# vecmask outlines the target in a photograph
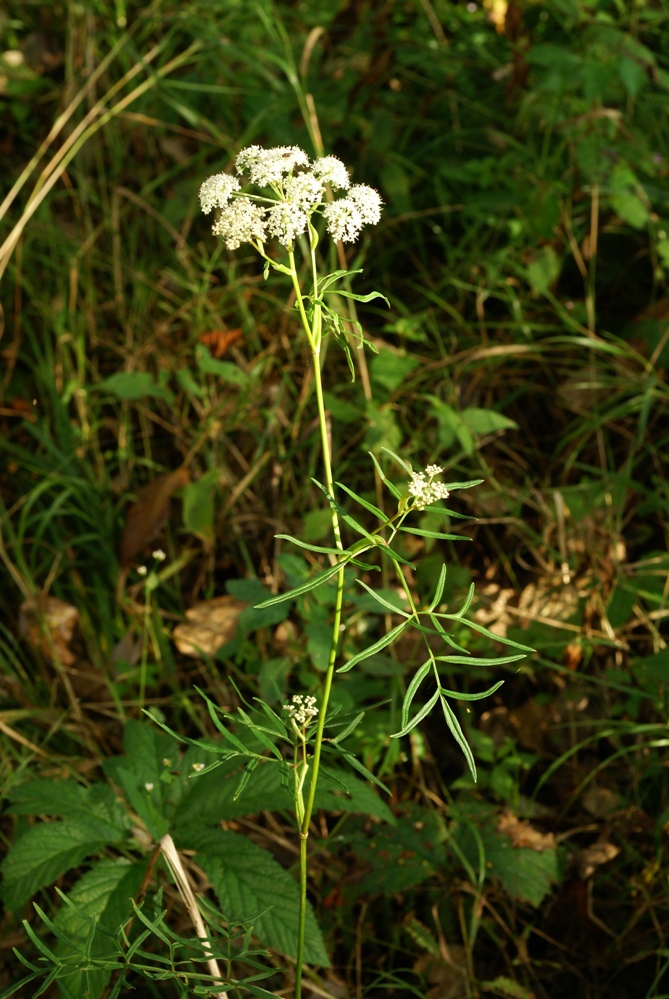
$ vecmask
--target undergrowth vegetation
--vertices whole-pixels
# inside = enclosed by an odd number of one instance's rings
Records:
[[[223,996],[379,996],[648,999],[669,996],[667,641],[669,384],[669,4],[664,0],[562,0],[467,3],[450,0],[224,0],[4,2],[0,3],[0,272],[2,283],[0,439],[0,729],[3,849],[0,996]],[[198,190],[208,176],[232,172],[240,150],[259,145],[341,157],[355,183],[378,190],[384,212],[355,242],[327,243],[318,224],[296,236],[296,281],[272,249],[266,272],[249,242],[232,252],[199,211]],[[311,254],[322,274],[342,272],[327,303],[340,318],[319,340],[325,394],[298,308]],[[416,508],[405,532],[381,534],[406,512],[412,475],[437,464],[452,492],[444,502]],[[312,789],[314,737],[325,762]],[[328,709],[313,725],[309,697]],[[314,287],[308,322],[322,307]]]

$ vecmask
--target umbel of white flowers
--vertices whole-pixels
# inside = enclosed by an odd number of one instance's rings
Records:
[[[212,228],[214,234],[222,236],[229,250],[237,249],[242,243],[262,244],[272,237],[291,250],[296,237],[306,232],[310,217],[315,211],[323,215],[327,230],[333,239],[354,243],[364,225],[378,223],[381,213],[382,201],[377,191],[364,184],[351,185],[346,166],[335,156],[326,156],[310,161],[306,153],[297,146],[284,146],[267,149],[254,145],[241,150],[235,161],[236,172],[243,178],[246,174],[249,183],[270,191],[273,196],[243,192],[240,180],[232,174],[218,173],[208,178],[201,186],[199,196],[203,212],[208,215],[215,207],[221,211]],[[345,196],[327,201],[326,185],[333,191],[345,191]]]

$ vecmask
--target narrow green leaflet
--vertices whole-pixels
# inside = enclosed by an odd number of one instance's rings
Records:
[[[446,564],[443,564],[441,569],[439,578],[433,599],[428,609],[430,613],[436,610],[442,598],[445,586],[447,575],[447,568]]]
[[[434,531],[419,528],[407,527],[403,525],[399,529],[400,531],[415,535],[442,540],[471,541],[471,537]]]
[[[61,821],[45,823],[29,828],[18,840],[2,863],[3,887],[3,897],[6,909],[16,911],[36,892],[49,885],[68,870],[79,865],[85,858],[98,852],[108,845],[122,841],[125,833],[91,816],[88,821]]]
[[[387,478],[373,452],[369,452],[381,480],[386,486],[394,497],[399,501],[401,499],[402,495],[399,489],[391,482]]]
[[[299,897],[298,884],[285,869],[278,864],[271,854],[244,836],[229,831],[217,830],[202,830],[189,845],[197,851],[196,859],[210,880],[222,909],[230,924],[252,925],[254,934],[261,943],[291,958],[296,958]],[[328,968],[329,962],[322,936],[310,904],[306,916],[305,960],[309,964]]]
[[[431,657],[419,668],[410,683],[405,695],[402,710],[402,730],[404,730],[408,722],[410,708],[413,700],[418,689],[423,680],[431,670],[434,661]]]
[[[366,659],[390,645],[408,626],[411,619],[407,619],[387,633],[375,643],[371,646],[357,654],[336,671],[342,673],[347,672],[360,662]]]
[[[387,521],[387,517],[379,508],[356,493],[344,484],[338,481],[336,485],[349,495],[364,508],[375,515],[384,525]]]
[[[333,548],[311,544],[289,535],[283,534],[276,534],[275,538],[289,541],[297,546],[315,553],[324,554],[331,554],[337,556],[341,556],[341,549]]]
[[[406,735],[429,714],[439,699],[439,690],[437,690],[428,701],[418,712],[411,721],[408,722],[398,733],[394,733],[390,738],[399,738]]]
[[[444,715],[448,727],[456,741],[462,750],[465,757],[474,781],[477,781],[477,772],[474,757],[462,731],[459,721],[441,691],[441,702]]]
[[[277,595],[266,600],[256,606],[256,609],[260,609],[274,605],[288,600],[292,600],[316,588],[326,582],[339,572],[344,565],[349,561],[345,557],[337,564],[328,568],[317,574],[305,583],[285,593]]]
[[[502,680],[495,683],[492,687],[485,691],[478,693],[465,693],[441,688],[441,692],[444,696],[463,701],[475,701],[483,699],[493,694],[506,682]]]
[[[461,665],[480,666],[486,666],[506,664],[526,658],[525,652],[506,656],[484,657],[475,657],[470,655],[454,656],[436,656],[437,661]]]
[[[362,580],[358,579],[357,582],[373,597],[375,601],[379,603],[393,614],[398,614],[405,618],[409,618],[413,616],[395,605],[383,597]]]

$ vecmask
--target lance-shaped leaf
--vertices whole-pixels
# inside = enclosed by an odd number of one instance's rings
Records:
[[[379,508],[356,493],[340,481],[335,484],[362,506],[381,520],[384,525],[390,522],[383,512]]]
[[[332,507],[336,510],[338,516],[359,534],[376,546],[379,540],[372,535],[357,521],[351,515],[346,512],[328,490],[317,480],[312,478],[312,481],[323,491]]]
[[[475,762],[473,755],[460,726],[458,719],[449,705],[445,697],[443,691],[438,691],[441,695],[441,702],[444,715],[448,727],[464,754],[474,781],[478,780]]]
[[[502,680],[495,683],[492,687],[485,691],[478,693],[464,693],[441,688],[441,692],[444,696],[454,698],[452,699],[467,701],[475,701],[483,699],[493,694],[506,682]]]
[[[399,608],[383,597],[362,580],[357,580],[358,583],[379,603],[393,614],[398,614],[406,618],[413,616],[413,615]]]
[[[401,500],[402,495],[399,489],[391,482],[387,478],[373,452],[369,452],[381,480],[397,500]]]
[[[411,721],[410,721],[397,733],[391,735],[391,738],[399,738],[405,736],[429,714],[439,699],[440,691],[438,689],[429,700],[418,712]]]
[[[433,531],[431,530],[409,527],[403,525],[398,529],[401,531],[418,536],[431,538],[441,540],[465,540],[469,541],[472,539],[467,536],[464,536]]]
[[[497,657],[476,657],[468,655],[460,656],[436,656],[437,661],[459,665],[480,666],[493,666],[506,664],[526,658],[525,652],[517,654]]]
[[[373,645],[362,651],[353,657],[345,664],[336,671],[342,673],[347,672],[360,662],[370,657],[388,646],[406,629],[412,619],[409,618],[400,624],[387,633]]]
[[[278,539],[287,540],[301,548],[308,550],[315,553],[324,554],[331,554],[337,556],[341,555],[341,549],[315,545],[301,540],[293,536],[285,534],[278,534],[274,536]]]
[[[433,660],[431,656],[417,671],[410,683],[405,695],[402,711],[401,723],[403,730],[406,726],[409,718],[409,713],[413,699],[423,680],[429,672],[433,665]]]
[[[256,604],[254,609],[262,609],[288,600],[292,600],[316,588],[326,582],[343,569],[350,559],[345,557],[336,564],[331,566],[317,574],[305,583],[285,593],[277,595],[264,601],[257,605]]]

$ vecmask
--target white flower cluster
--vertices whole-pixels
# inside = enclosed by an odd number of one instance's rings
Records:
[[[443,472],[443,468],[437,465],[428,465],[424,472],[413,472],[409,487],[409,492],[415,499],[414,507],[421,510],[440,499],[446,499],[449,495],[449,491],[443,483],[433,481],[435,477]]]
[[[306,726],[311,719],[317,716],[318,712],[316,705],[316,698],[309,695],[305,696],[297,694],[292,697],[291,702],[284,705],[284,709],[291,719],[295,722],[297,726],[302,728]]]
[[[284,246],[292,248],[295,238],[306,231],[310,215],[321,208],[327,230],[336,241],[355,242],[364,225],[378,223],[383,203],[377,191],[366,185],[351,185],[347,169],[341,160],[333,156],[318,157],[311,163],[306,153],[297,146],[284,146],[267,149],[254,145],[241,150],[235,161],[237,174],[248,176],[249,182],[263,188],[270,188],[275,198],[242,194],[242,186],[236,176],[224,173],[215,174],[202,184],[199,195],[203,213],[208,214],[215,208],[221,212],[213,227],[214,234],[222,236],[229,250],[237,249],[242,243],[262,244],[269,238],[275,238]],[[347,192],[346,196],[327,203],[326,186]]]

